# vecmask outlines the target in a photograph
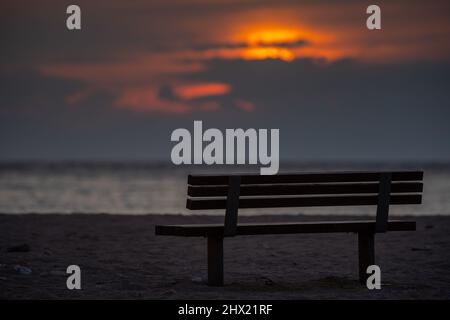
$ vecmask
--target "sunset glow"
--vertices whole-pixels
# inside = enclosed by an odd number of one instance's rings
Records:
[[[246,36],[247,40],[250,45],[262,45],[269,44],[286,43],[295,42],[300,40],[299,33],[295,30],[282,30],[284,29],[279,30],[275,29],[271,30],[264,30],[251,33]]]
[[[308,31],[306,27],[300,26],[293,28],[287,28],[272,26],[267,26],[255,24],[255,25],[246,26],[234,36],[235,42],[239,43],[244,42],[248,47],[238,50],[237,57],[249,60],[278,59],[289,62],[301,56],[305,56],[303,53],[303,49],[311,46],[315,47],[321,45],[326,44],[332,37]],[[312,57],[323,57],[314,55]]]
[[[246,49],[242,51],[242,58],[249,60],[275,59],[278,59],[286,61],[292,61],[295,57],[294,53],[289,49],[274,47],[255,47],[253,48]]]

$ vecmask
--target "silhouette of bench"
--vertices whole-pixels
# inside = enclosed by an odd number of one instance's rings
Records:
[[[188,191],[187,208],[193,210],[225,209],[225,220],[223,224],[158,225],[154,228],[156,235],[191,237],[207,237],[208,267],[208,285],[223,286],[223,238],[243,235],[291,234],[302,233],[358,233],[359,275],[360,282],[365,284],[367,277],[367,266],[375,264],[374,237],[375,233],[383,233],[387,231],[416,231],[416,221],[388,220],[389,205],[421,204],[423,185],[423,171],[408,171],[406,172],[346,172],[283,174],[269,176],[248,174],[242,175],[188,175]],[[238,208],[255,208],[304,207],[327,206],[362,206],[365,205],[376,205],[376,220],[279,223],[238,223]]]

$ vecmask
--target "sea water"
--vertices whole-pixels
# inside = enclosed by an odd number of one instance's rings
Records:
[[[58,213],[62,214],[75,213],[138,214],[211,214],[224,215],[223,210],[191,211],[186,209],[187,174],[193,172],[224,173],[222,169],[218,167],[184,169],[173,165],[145,164],[68,163],[36,164],[0,164],[0,213]],[[380,164],[376,165],[346,164],[335,165],[327,164],[307,164],[282,168],[281,172],[300,172],[346,170],[405,170],[424,169],[424,192],[422,205],[393,206],[390,212],[390,216],[419,215],[450,215],[450,165],[396,165]],[[363,207],[331,207],[264,209],[240,209],[240,215],[269,214],[273,213],[327,215],[372,215],[376,212],[374,206]],[[233,171],[249,171],[244,168],[237,168]]]

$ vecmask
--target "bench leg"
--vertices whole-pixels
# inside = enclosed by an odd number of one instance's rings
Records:
[[[223,237],[208,237],[208,285],[213,286],[223,286]]]
[[[359,264],[359,279],[361,284],[365,285],[368,277],[368,275],[366,272],[368,266],[375,264],[374,236],[374,233],[366,232],[358,232],[358,242]]]

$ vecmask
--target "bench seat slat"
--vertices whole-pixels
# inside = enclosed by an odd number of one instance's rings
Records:
[[[366,220],[362,221],[340,221],[288,223],[242,223],[237,226],[237,235],[252,235],[275,234],[317,233],[359,232],[373,232],[375,229],[375,221],[371,220]],[[158,235],[181,236],[191,237],[202,236],[222,236],[224,228],[223,224],[192,224],[188,225],[157,225],[154,232]],[[392,220],[388,222],[388,231],[412,231],[416,230],[416,221],[411,221]]]

